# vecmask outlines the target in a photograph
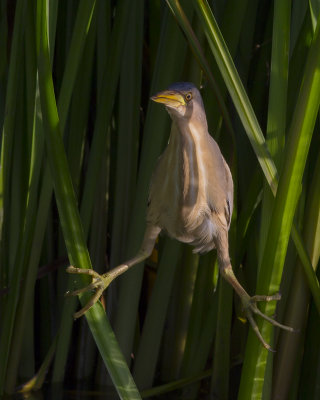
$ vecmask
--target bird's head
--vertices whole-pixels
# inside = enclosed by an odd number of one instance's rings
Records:
[[[171,117],[174,119],[182,120],[188,120],[196,118],[202,119],[206,120],[204,108],[201,96],[199,91],[194,84],[187,82],[179,82],[171,85],[166,90],[159,92],[150,98],[153,101],[164,104]]]

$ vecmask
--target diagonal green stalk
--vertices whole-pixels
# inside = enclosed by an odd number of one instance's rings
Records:
[[[216,59],[219,68],[242,122],[265,176],[273,194],[275,196],[278,184],[278,179],[277,170],[267,146],[261,129],[250,102],[221,33],[207,2],[200,0],[194,0],[195,7],[197,11],[211,48],[212,52]],[[299,232],[294,224],[292,227],[292,238],[294,242],[298,253],[303,265],[310,289],[320,312],[320,286],[318,280],[315,275],[309,258]],[[190,26],[181,8],[176,6],[180,3],[176,0],[168,0],[169,5],[174,11],[176,16],[181,13],[178,19],[191,44],[195,43],[193,32],[190,31]],[[207,63],[202,61],[202,57],[198,55],[203,71],[207,71]]]
[[[225,121],[226,125],[230,132],[234,135],[233,129],[229,112],[225,104],[224,96],[221,92],[211,71],[210,67],[202,50],[199,40],[194,32],[190,23],[180,4],[179,0],[166,0],[167,3],[178,22],[181,27],[188,38],[191,48],[195,56],[202,67],[211,85],[216,96],[217,101],[223,117]]]
[[[287,303],[285,324],[292,326],[300,331],[300,335],[291,335],[282,331],[280,335],[278,350],[275,358],[273,393],[273,398],[287,398],[291,388],[294,371],[299,363],[301,355],[301,348],[305,339],[304,331],[310,306],[310,293],[308,287],[302,268],[301,263],[297,259],[292,283],[290,287],[290,294]],[[304,224],[303,234],[314,269],[316,269],[319,261],[320,251],[320,155],[318,155],[314,170],[314,175],[310,183],[309,193],[307,197],[306,212]],[[310,348],[310,343],[306,342]]]
[[[77,17],[85,20],[80,24],[76,21],[72,37],[81,41],[81,46],[72,39],[68,59],[72,53],[73,57],[77,59],[78,63],[68,63],[71,70],[66,69],[64,76],[74,75],[78,78],[74,81],[63,78],[63,82],[75,83],[70,88],[60,91],[58,103],[59,118],[60,116],[60,108],[64,102],[71,99],[71,91],[72,93],[72,99],[69,116],[68,132],[65,132],[64,137],[67,136],[67,147],[68,162],[74,187],[77,193],[79,192],[79,182],[82,163],[83,150],[89,109],[88,104],[90,100],[89,93],[91,83],[90,78],[92,70],[95,34],[95,18],[92,22],[91,14],[96,7],[95,2],[91,2],[91,8],[85,13],[78,8]],[[62,382],[65,372],[65,367],[68,354],[67,350],[71,342],[73,322],[70,316],[73,314],[78,303],[76,298],[64,299],[62,309],[57,348],[54,361],[52,381],[57,382]],[[66,287],[70,287],[71,278],[62,271],[60,273],[62,287],[59,288],[60,293],[66,291]],[[76,46],[77,52],[71,47]],[[83,8],[83,2],[78,6]],[[60,120],[60,126],[65,127]],[[62,95],[66,99],[61,99]],[[65,109],[62,113],[66,114]],[[90,24],[90,32],[88,30]],[[87,31],[87,35],[83,34]]]
[[[48,46],[46,12],[46,0],[37,0],[37,45],[40,94],[46,145],[58,209],[64,237],[70,262],[81,268],[88,268],[91,264],[81,223],[75,195],[73,189],[66,156],[62,140],[52,78]],[[91,310],[86,313],[86,317],[98,347],[115,385],[121,399],[141,399],[140,395],[136,388],[126,364],[118,346],[101,304],[96,304]],[[83,304],[88,300],[88,295],[84,294],[80,297]]]
[[[97,182],[96,177],[99,173],[101,167],[102,159],[106,151],[108,138],[108,126],[110,122],[117,85],[120,68],[120,64],[125,34],[125,29],[130,10],[130,7],[127,0],[124,0],[117,3],[117,12],[112,31],[110,41],[111,43],[107,63],[104,67],[103,73],[99,82],[98,101],[98,106],[94,132],[89,158],[83,194],[80,209],[81,221],[86,239],[88,237],[92,212],[94,205]],[[61,340],[61,348],[58,346],[57,354],[60,358],[55,362],[54,371],[54,381],[62,381],[67,358],[65,349],[67,344],[63,337]],[[69,299],[64,305],[62,313],[62,324],[69,337],[72,329],[72,321],[69,316],[73,311],[75,303],[74,299]],[[69,282],[72,282],[73,277],[69,277]]]
[[[267,144],[278,171],[280,171],[284,153],[286,125],[287,105],[288,74],[289,60],[290,32],[291,0],[275,0],[273,7],[273,21],[272,44],[271,63],[269,93],[268,111],[266,137]],[[275,200],[273,195],[266,181],[264,181],[261,218],[259,248],[259,260],[258,277],[260,270],[262,257],[264,252],[270,221]],[[266,370],[264,377],[263,396],[270,397],[272,384],[272,365],[273,358],[269,356]]]
[[[268,293],[277,291],[279,287],[291,228],[296,207],[300,192],[301,182],[320,101],[320,30],[317,29],[307,60],[301,88],[289,132],[286,152],[271,220],[260,272],[258,279],[257,288],[258,293]],[[262,349],[250,330],[239,395],[239,399],[246,399],[251,396],[256,396],[262,392],[264,375],[267,362],[267,351]],[[262,334],[268,341],[271,337],[272,327],[263,321],[260,325]],[[273,312],[275,308],[274,303],[263,306],[263,312]]]
[[[278,170],[280,170],[282,156],[285,143],[286,118],[287,112],[287,97],[288,77],[290,26],[291,0],[278,0],[274,2],[274,11],[272,41],[271,65],[268,110],[268,116],[266,136],[266,141],[268,148]],[[274,197],[265,181],[264,188],[264,193],[262,203],[262,214],[259,245],[260,249],[259,254],[262,255],[267,235],[270,218],[274,201]]]
[[[152,170],[168,139],[170,119],[165,111],[149,102],[149,95],[175,81],[203,82],[202,92],[210,129],[230,165],[232,160],[238,216],[233,228],[237,229],[236,243],[230,238],[231,259],[238,279],[250,294],[256,294],[258,264],[266,281],[264,291],[277,290],[281,274],[282,301],[278,303],[276,319],[299,330],[296,334],[275,331],[273,344],[267,330],[263,333],[277,351],[265,360],[253,353],[251,357],[256,369],[249,375],[247,359],[243,368],[244,353],[256,340],[243,322],[238,296],[231,303],[232,289],[226,284],[215,293],[218,268],[213,262],[215,252],[199,257],[191,254],[192,246],[183,246],[183,258],[177,262],[173,284],[173,255],[167,251],[161,237],[145,271],[138,266],[115,282],[105,293],[106,309],[119,334],[117,338],[137,377],[137,385],[145,386],[168,384],[147,391],[144,395],[194,399],[201,397],[237,398],[241,369],[249,382],[243,398],[319,398],[319,314],[314,304],[320,309],[317,259],[319,251],[319,118],[316,124],[303,176],[302,189],[294,219],[303,236],[293,226],[283,271],[280,257],[276,262],[280,272],[265,276],[266,262],[261,265],[270,224],[274,224],[273,240],[280,240],[284,251],[290,228],[276,226],[271,219],[277,189],[279,194],[283,176],[270,190],[244,129],[233,102],[205,35],[206,22],[191,13],[195,1],[175,0],[143,2],[92,0],[71,1],[45,0],[50,62],[59,118],[60,133],[64,141],[71,178],[82,211],[80,217],[93,268],[100,272],[136,254],[145,224],[146,198]],[[36,43],[36,1],[27,2],[0,0],[0,120],[4,138],[1,159],[0,179],[7,173],[5,191],[0,180],[0,221],[4,217],[8,233],[2,239],[8,243],[0,256],[12,260],[1,265],[0,301],[5,307],[0,310],[0,374],[5,373],[0,391],[13,392],[17,382],[29,381],[31,390],[44,382],[88,383],[97,394],[119,398],[113,387],[96,388],[112,381],[84,317],[74,323],[72,314],[79,301],[77,297],[65,299],[63,292],[86,282],[65,273],[66,249],[55,202],[51,203],[53,185],[49,162],[53,151],[43,139],[51,133],[41,111],[47,114],[42,80],[40,104]],[[287,67],[288,14],[276,17],[276,7],[287,7],[289,1],[209,0],[226,45],[218,48],[224,53],[220,58],[228,66],[229,51],[252,104],[271,155],[265,154],[280,174],[292,132],[286,132],[286,146],[280,136],[276,152],[269,145],[273,133],[283,135],[293,116],[314,34],[318,0],[292,2],[290,39],[291,47],[288,94],[285,87],[288,77],[283,75]],[[216,80],[236,134],[232,138],[215,97],[207,69]],[[108,333],[95,330],[102,351],[115,361],[120,349]],[[273,218],[291,218],[296,199],[290,190],[289,210]],[[214,366],[203,383],[194,380],[209,363]],[[272,207],[262,211],[263,187]],[[158,251],[161,269],[149,267]],[[38,375],[31,381],[37,360],[43,362]],[[99,312],[98,304],[87,316],[92,320]],[[282,49],[277,56],[271,49],[275,41]],[[49,349],[56,332],[59,347]],[[20,30],[22,37],[17,47],[14,33]],[[52,374],[45,374],[54,354]],[[176,6],[174,19],[168,6],[169,2]],[[26,7],[18,21],[19,3]],[[13,114],[3,112],[5,103],[13,110]],[[308,146],[298,146],[302,157]],[[7,204],[3,216],[3,195]],[[304,264],[313,268],[301,268],[300,258]],[[5,282],[8,273],[15,279]],[[307,284],[303,274],[311,274]],[[61,389],[54,397],[64,397]],[[174,388],[180,392],[164,394]],[[193,57],[192,48],[201,55]],[[112,375],[119,374],[114,365]]]
[[[201,20],[211,48],[224,78],[230,94],[260,163],[263,171],[274,195],[276,194],[278,184],[277,179],[276,167],[269,153],[260,127],[256,119],[250,103],[223,39],[216,22],[206,1],[195,1],[193,2]],[[293,225],[292,232],[292,236],[296,245],[300,257],[304,262],[304,267],[309,276],[309,285],[317,304],[320,310],[319,284],[315,277],[310,260],[302,243],[301,237]],[[294,201],[292,204],[294,210]],[[258,366],[260,362],[256,362]]]
[[[6,389],[8,392],[12,391],[15,383],[19,362],[23,337],[23,330],[24,322],[27,317],[26,311],[30,305],[33,299],[32,295],[34,288],[41,247],[39,244],[42,240],[46,218],[42,216],[47,214],[47,210],[51,196],[52,186],[50,176],[49,167],[45,168],[41,198],[39,206],[37,206],[37,195],[39,174],[41,170],[40,166],[42,158],[42,138],[40,133],[41,127],[40,104],[37,100],[35,124],[35,150],[34,148],[35,159],[30,172],[30,198],[27,205],[25,225],[21,246],[20,256],[17,262],[24,263],[24,268],[27,272],[25,283],[21,294],[13,336],[10,361],[8,367]],[[72,45],[65,69],[65,75],[68,79],[63,79],[62,85],[59,98],[63,110],[62,115],[65,123],[73,85],[73,75],[79,64],[79,60],[84,42],[85,34],[90,24],[92,12],[94,8],[95,0],[91,0],[90,2],[84,1],[79,5],[72,42]],[[32,5],[28,6],[27,45],[28,56],[36,63],[36,54],[34,32],[30,33],[29,31],[34,24],[33,20]],[[55,26],[50,14],[49,19],[50,26]],[[35,228],[35,212],[38,212],[38,218]],[[51,45],[53,46],[54,41],[53,33],[51,33]],[[36,90],[36,99],[38,100],[38,85]],[[27,81],[31,81],[31,75]],[[52,46],[51,54],[54,50]],[[74,41],[77,37],[78,42]],[[30,95],[35,96],[34,92]],[[5,337],[9,339],[10,335]],[[32,92],[36,89],[32,88]],[[13,288],[16,286],[12,284]]]
[[[212,52],[215,58],[226,85],[232,98],[246,132],[253,147],[265,176],[274,193],[276,189],[277,171],[269,152],[262,132],[241,80],[238,74],[225,42],[216,21],[206,0],[193,0],[194,6],[201,21]]]
[[[203,25],[210,47],[215,58],[238,113],[253,148],[266,178],[274,196],[276,195],[278,183],[278,177],[276,167],[269,152],[262,132],[248,97],[242,83],[223,38],[216,21],[206,0],[193,0],[194,6]],[[320,288],[318,280],[315,277],[311,262],[306,251],[300,234],[294,224],[292,227],[292,237],[305,271],[310,289],[320,312]]]

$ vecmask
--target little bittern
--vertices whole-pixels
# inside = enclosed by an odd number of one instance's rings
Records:
[[[175,125],[167,147],[158,162],[152,177],[146,219],[146,228],[143,241],[140,249],[136,256],[101,276],[91,269],[85,270],[73,267],[68,267],[68,273],[89,273],[94,279],[89,286],[71,293],[75,295],[95,288],[95,294],[83,309],[76,313],[75,317],[81,316],[95,303],[113,279],[127,270],[134,265],[144,260],[151,254],[156,239],[160,231],[164,231],[170,236],[180,241],[194,246],[194,252],[204,253],[216,248],[219,268],[222,275],[233,287],[240,297],[247,317],[254,331],[265,348],[271,350],[270,346],[264,340],[253,317],[255,313],[274,325],[292,332],[292,328],[284,326],[261,312],[257,306],[258,301],[280,300],[280,295],[250,297],[238,281],[233,272],[229,256],[228,241],[228,231],[230,226],[233,207],[233,182],[229,167],[225,161],[216,142],[209,134],[205,112],[201,96],[197,88],[192,83],[175,83],[166,90],[158,93],[150,98],[154,101],[164,104]]]

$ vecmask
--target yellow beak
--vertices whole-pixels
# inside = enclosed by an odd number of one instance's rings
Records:
[[[156,101],[154,102],[162,103],[170,107],[178,107],[182,105],[185,105],[186,103],[184,98],[180,93],[168,90],[167,90],[160,92],[155,95],[151,97],[151,100]]]

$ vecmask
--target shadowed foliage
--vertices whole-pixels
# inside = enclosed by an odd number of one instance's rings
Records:
[[[319,399],[320,348],[319,343],[320,290],[317,273],[320,251],[320,148],[318,110],[320,99],[320,49],[319,0],[238,1],[234,0],[120,0],[116,1],[0,0],[0,120],[1,126],[0,215],[0,394],[43,389],[46,398],[99,395],[109,398],[134,399],[146,398],[219,399]],[[248,325],[239,299],[219,276],[215,250],[201,256],[192,253],[191,247],[161,235],[150,258],[114,281],[97,304],[81,318],[75,321],[72,314],[88,302],[91,293],[80,294],[80,301],[64,294],[89,284],[88,277],[66,274],[66,267],[93,268],[100,274],[136,254],[143,236],[150,179],[158,158],[166,146],[171,131],[171,120],[163,108],[150,102],[150,96],[179,81],[193,82],[201,90],[211,134],[218,143],[231,170],[235,187],[234,211],[229,236],[230,254],[235,274],[250,295],[282,293],[281,301],[261,305],[261,311],[294,328],[294,333],[282,332],[256,316],[261,333],[276,352],[266,352]]]

